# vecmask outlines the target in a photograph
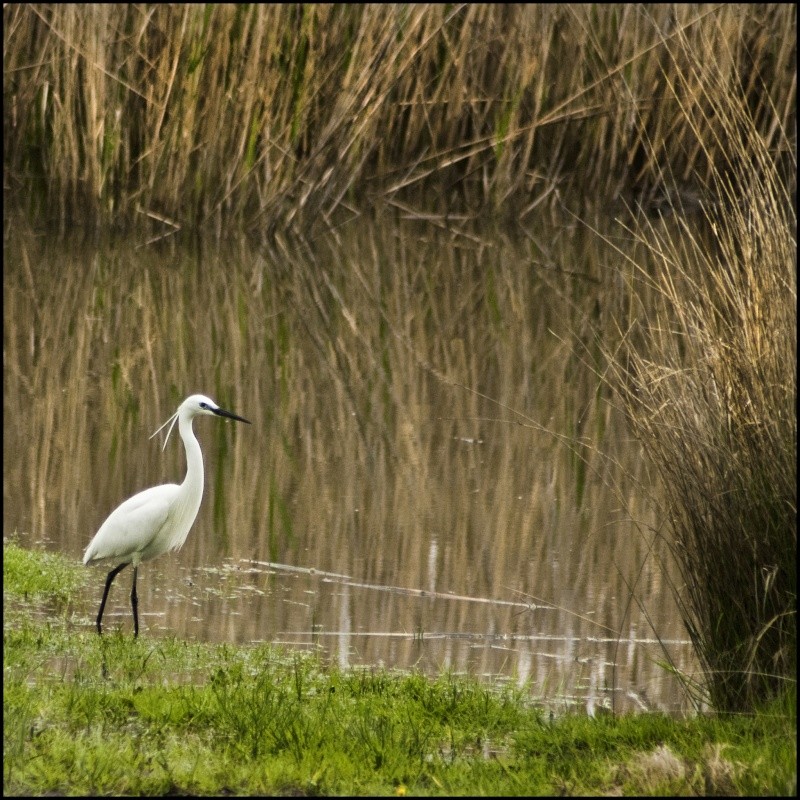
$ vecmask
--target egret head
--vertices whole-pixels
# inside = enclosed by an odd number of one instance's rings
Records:
[[[250,424],[250,422],[242,417],[221,408],[209,397],[199,394],[189,396],[183,401],[174,414],[153,433],[150,438],[152,438],[166,426],[170,424],[162,450],[165,448],[175,423],[180,418],[190,421],[197,415],[203,414],[224,417]]]
[[[208,397],[200,394],[196,394],[188,397],[182,402],[177,411],[178,414],[182,413],[190,418],[198,414],[213,414],[219,408],[215,401]]]

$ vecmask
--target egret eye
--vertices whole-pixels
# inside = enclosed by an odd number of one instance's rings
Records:
[[[208,410],[209,408],[208,404],[204,402],[200,402],[200,408]]]

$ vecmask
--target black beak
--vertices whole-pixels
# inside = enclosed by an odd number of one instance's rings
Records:
[[[221,408],[216,408],[212,410],[214,414],[219,416],[228,418],[246,423],[251,424],[249,420],[245,419],[244,418],[233,413],[225,410]]]

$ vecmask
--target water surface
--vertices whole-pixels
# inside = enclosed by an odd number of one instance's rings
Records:
[[[658,491],[601,378],[603,341],[627,312],[613,253],[579,227],[544,221],[528,231],[482,231],[394,218],[356,221],[309,242],[281,239],[260,248],[241,240],[215,245],[180,242],[143,247],[141,241],[62,242],[17,229],[5,237],[4,535],[17,533],[23,544],[56,549],[77,560],[104,518],[121,500],[150,485],[182,480],[185,465],[181,443],[147,439],[189,393],[202,392],[254,423],[245,427],[201,417],[194,422],[207,465],[204,503],[184,549],[139,568],[141,635],[242,643],[268,641],[316,651],[338,664],[456,671],[515,682],[557,707],[681,710],[687,703],[679,684],[659,663],[669,659],[681,670],[697,670],[668,585],[675,578],[658,537],[664,527],[650,499]],[[105,624],[130,631],[129,571],[123,571],[112,589]],[[74,612],[75,629],[91,630],[106,573],[101,567]]]

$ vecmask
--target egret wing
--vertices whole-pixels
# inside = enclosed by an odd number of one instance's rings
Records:
[[[102,525],[88,546],[83,559],[84,564],[103,559],[133,559],[134,555],[142,553],[159,534],[167,522],[179,487],[174,484],[166,484],[142,491],[125,501],[112,512]]]

